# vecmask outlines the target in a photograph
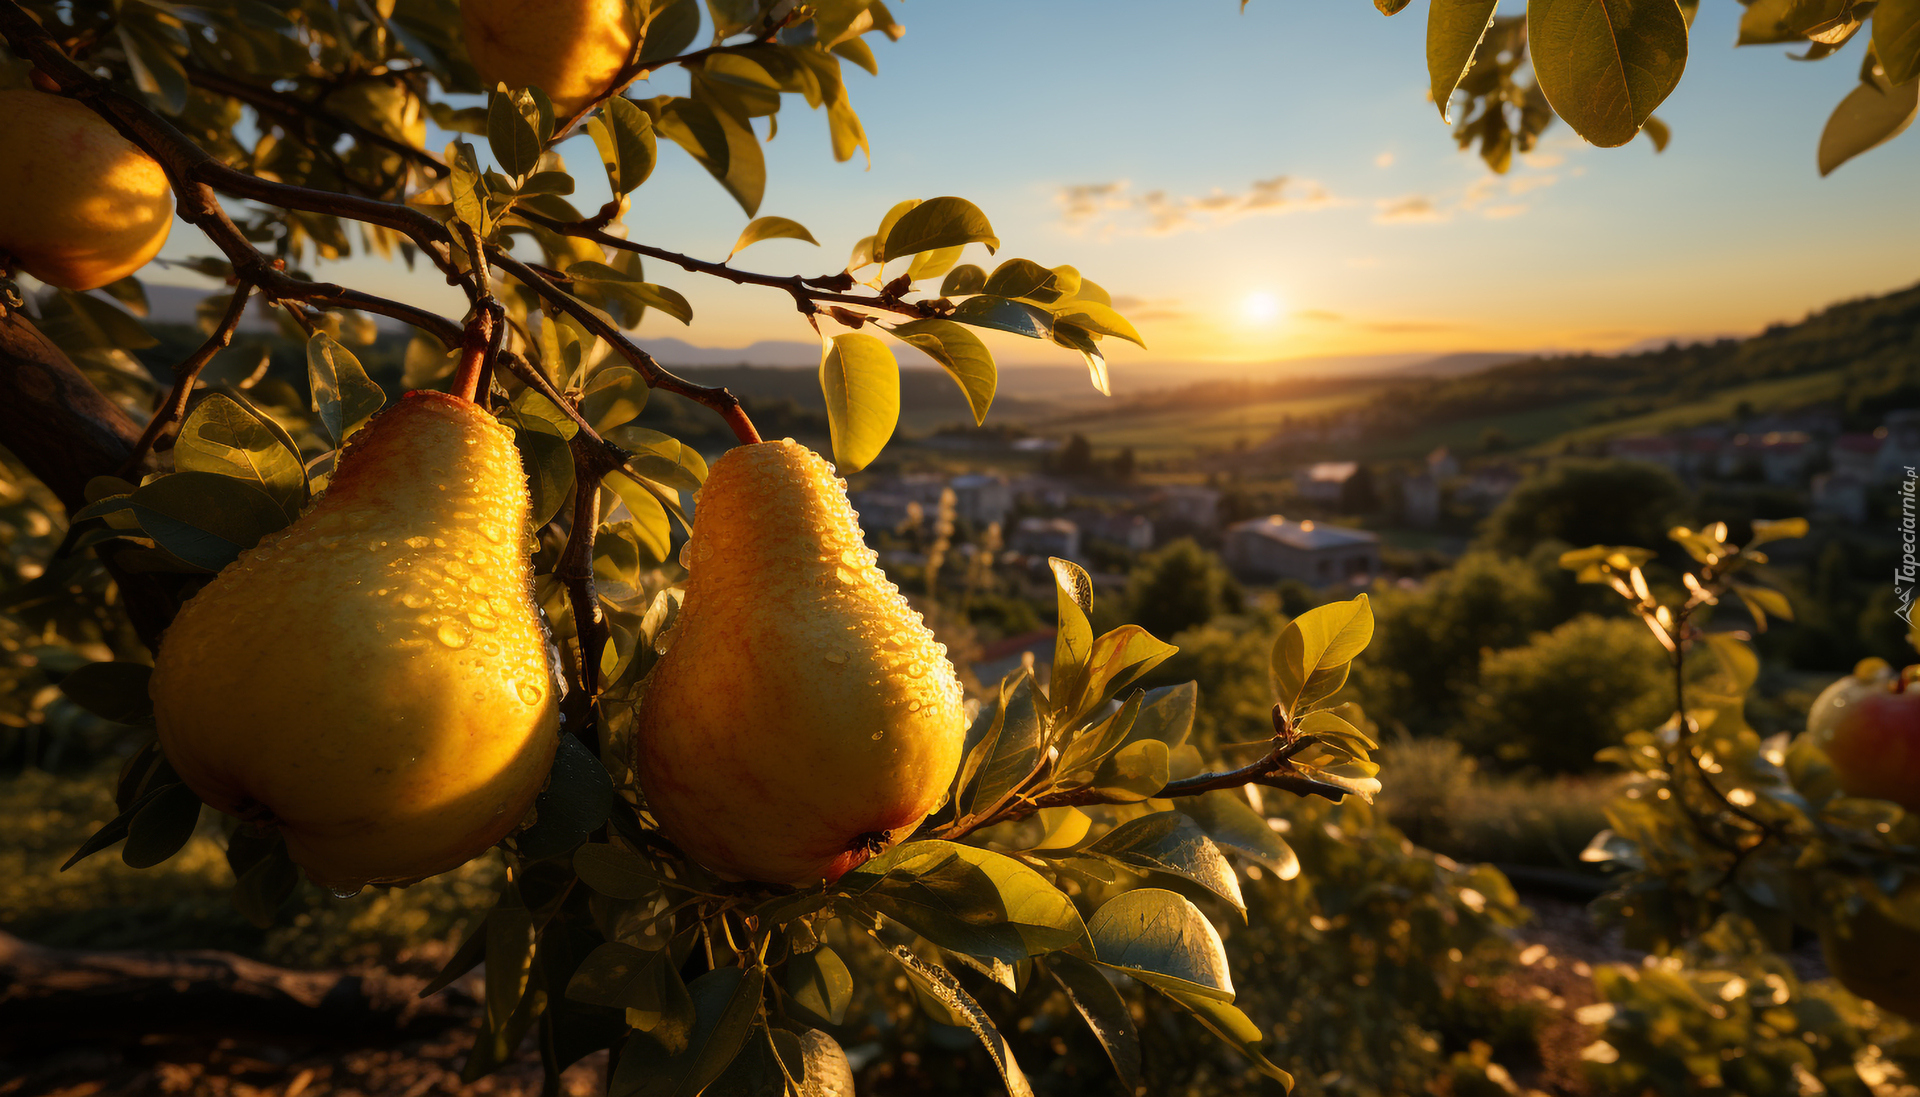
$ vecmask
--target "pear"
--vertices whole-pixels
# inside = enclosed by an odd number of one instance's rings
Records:
[[[112,283],[140,268],[157,253],[167,238],[173,215],[170,187],[162,168],[94,112],[76,101],[30,89],[0,90],[0,96],[0,196],[0,264],[9,254],[26,272],[48,284],[72,290],[88,290]]]
[[[316,883],[345,894],[370,884],[403,884],[458,867],[519,825],[546,778],[557,745],[558,709],[528,555],[529,491],[509,430],[469,401],[441,393],[415,392],[374,418],[348,442],[328,490],[299,520],[242,555],[185,605],[162,639],[150,684],[161,747],[182,778],[206,803],[243,819],[278,825],[292,857]]]
[[[942,646],[879,568],[843,487],[822,457],[788,439],[736,447],[716,461],[698,497],[696,519],[681,558],[688,568],[682,607],[666,653],[651,674],[635,729],[635,762],[647,806],[665,835],[696,861],[726,877],[800,886],[833,879],[901,839],[942,802],[958,767],[967,725],[961,686]]]
[[[501,82],[512,88],[537,87],[548,96],[559,118],[571,117],[610,91],[617,74],[635,53],[640,38],[627,0],[464,0],[460,5],[463,34],[469,56],[488,91]]]

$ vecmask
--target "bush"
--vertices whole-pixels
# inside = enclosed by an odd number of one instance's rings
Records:
[[[1524,555],[1539,541],[1555,539],[1577,546],[1593,544],[1654,545],[1665,543],[1667,531],[1690,509],[1688,492],[1675,475],[1661,466],[1641,462],[1569,459],[1557,462],[1541,474],[1520,484],[1488,519],[1481,539],[1486,546],[1509,555]]]
[[[1477,688],[1452,734],[1474,753],[1512,767],[1529,766],[1552,774],[1591,771],[1597,751],[1620,742],[1628,732],[1653,727],[1670,714],[1674,700],[1662,650],[1645,627],[1637,621],[1581,615],[1519,647],[1482,654]]]
[[[1174,541],[1142,558],[1130,575],[1125,598],[1124,620],[1140,625],[1155,636],[1171,636],[1210,621],[1216,614],[1238,612],[1242,602],[1241,591],[1216,554],[1206,550],[1189,538]]]
[[[1580,870],[1579,853],[1606,824],[1605,807],[1619,793],[1622,777],[1535,779],[1485,774],[1457,742],[1446,738],[1403,739],[1385,744],[1379,756],[1383,789],[1376,803],[1382,815],[1417,844],[1461,860]]]

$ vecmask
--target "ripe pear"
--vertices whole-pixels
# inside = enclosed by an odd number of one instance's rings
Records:
[[[348,442],[328,490],[298,521],[246,552],[186,604],[162,639],[150,685],[160,742],[175,770],[207,804],[245,819],[278,824],[293,858],[317,884],[345,893],[367,884],[403,884],[452,869],[484,851],[519,825],[545,780],[557,745],[558,711],[528,552],[529,491],[509,430],[466,399],[417,391],[373,419]]]
[[[72,290],[88,290],[112,283],[140,268],[157,253],[167,238],[173,215],[170,187],[161,167],[86,106],[63,97],[29,89],[0,90],[0,192],[0,259],[10,254],[26,272],[48,284]]]
[[[967,725],[961,687],[941,645],[879,567],[865,543],[843,485],[817,453],[788,440],[735,447],[715,462],[698,498],[697,516],[682,557],[690,573],[668,650],[652,673],[635,729],[636,768],[647,804],[664,834],[695,860],[726,877],[796,885],[830,881],[901,839],[941,804],[958,767]]]
[[[538,87],[550,99],[559,118],[570,117],[610,91],[617,73],[634,56],[640,36],[626,0],[463,0],[460,6],[466,50],[488,91],[502,81],[510,88]]]

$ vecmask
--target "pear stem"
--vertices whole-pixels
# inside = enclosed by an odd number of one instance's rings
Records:
[[[499,347],[499,336],[504,335],[504,326],[497,324],[495,314],[501,308],[490,296],[479,303],[468,320],[462,342],[462,355],[449,389],[450,395],[474,403],[480,393],[483,376],[490,377],[490,367]]]

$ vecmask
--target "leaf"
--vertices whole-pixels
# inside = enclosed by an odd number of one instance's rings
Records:
[[[1808,534],[1809,524],[1805,518],[1789,518],[1777,520],[1756,519],[1751,522],[1752,537],[1747,547],[1750,548],[1777,540],[1805,538]]]
[[[196,794],[184,784],[176,783],[164,787],[131,817],[128,825],[126,842],[122,849],[122,859],[125,864],[136,869],[152,867],[165,861],[179,851],[192,836],[203,804]]]
[[[1334,694],[1346,680],[1348,664],[1369,644],[1373,631],[1373,618],[1367,595],[1363,594],[1351,600],[1316,607],[1294,619],[1283,630],[1274,647],[1270,664],[1270,680],[1283,711],[1291,718],[1298,718],[1316,703]]]
[[[524,862],[535,862],[568,853],[585,842],[590,834],[605,824],[614,802],[613,782],[598,757],[572,734],[561,734],[547,784],[534,801],[535,822],[515,834],[515,844]]]
[[[903,946],[892,946],[887,949],[915,984],[966,1021],[985,1048],[998,1070],[1010,1097],[1033,1097],[1033,1092],[1004,1038],[987,1014],[946,969],[930,963]]]
[[[1452,97],[1460,82],[1470,68],[1478,48],[1495,17],[1498,0],[1431,0],[1426,31],[1426,55],[1432,98],[1444,121],[1450,122],[1449,111]]]
[[[1151,738],[1165,743],[1170,750],[1178,749],[1190,736],[1197,708],[1198,688],[1196,683],[1190,681],[1172,686],[1160,687],[1147,692],[1139,713],[1128,732],[1125,742],[1134,742]]]
[[[1022,676],[1007,695],[991,741],[982,743],[983,755],[972,794],[967,801],[968,812],[980,812],[992,807],[1034,772],[1040,761],[1044,728],[1035,704],[1032,676]]]
[[[753,219],[743,230],[727,257],[729,260],[748,246],[764,240],[781,238],[798,239],[819,246],[818,242],[806,228],[796,221],[780,216],[764,216]]]
[[[1258,1047],[1264,1042],[1264,1034],[1238,1007],[1206,996],[1169,990],[1156,986],[1155,988],[1189,1011],[1208,1029],[1252,1060],[1258,1069],[1290,1090],[1294,1079],[1289,1073],[1270,1061]]]
[[[1130,323],[1110,306],[1087,300],[1072,300],[1056,306],[1052,309],[1056,322],[1068,323],[1098,334],[1123,339],[1144,348],[1145,343]]]
[[[312,409],[317,412],[331,439],[338,445],[385,404],[385,392],[370,380],[357,358],[325,332],[316,332],[306,343],[309,380],[312,392]]]
[[[1873,10],[1871,38],[1874,51],[1883,68],[1886,81],[1896,87],[1920,79],[1920,0],[1881,0]]]
[[[492,226],[484,181],[472,146],[463,141],[455,142],[454,154],[449,166],[451,171],[449,187],[455,217],[469,225],[484,238],[490,233]]]
[[[1212,790],[1199,797],[1184,797],[1175,802],[1178,810],[1192,818],[1215,843],[1251,859],[1271,870],[1282,880],[1291,880],[1299,874],[1300,866],[1294,851],[1272,830],[1266,819],[1251,809],[1240,798],[1225,790]]]
[[[986,246],[989,252],[996,251],[1000,243],[984,213],[965,199],[945,195],[924,201],[906,212],[883,234],[881,246],[875,249],[876,260],[881,262],[913,254],[977,242]]]
[[[1093,637],[1089,618],[1092,606],[1092,586],[1090,577],[1076,563],[1055,557],[1048,560],[1056,582],[1057,624],[1055,651],[1051,669],[1050,704],[1056,714],[1063,712],[1074,682],[1080,679],[1091,656]]]
[[[610,430],[636,418],[645,406],[650,391],[645,380],[632,367],[621,365],[605,368],[596,373],[582,391],[578,410],[593,426],[596,432],[604,435]],[[534,397],[551,408],[551,403],[534,393]],[[567,424],[578,428],[569,418]]]
[[[1087,853],[1106,857],[1137,871],[1154,871],[1179,876],[1209,890],[1235,907],[1244,917],[1246,909],[1237,877],[1221,852],[1192,819],[1179,811],[1158,811],[1123,823],[1086,848]]]
[[[587,123],[587,129],[594,141],[615,194],[626,194],[638,188],[651,174],[657,161],[657,143],[651,116],[624,96],[613,96],[604,101],[600,109]]]
[[[307,475],[299,456],[250,409],[222,393],[210,393],[200,400],[183,422],[173,450],[177,470],[213,473],[253,483],[279,502],[289,521],[296,517],[307,496]]]
[[[537,529],[553,519],[571,492],[574,478],[574,466],[571,451],[566,440],[540,430],[521,430],[516,432],[516,443],[528,476],[532,507],[532,528]]]
[[[1110,376],[1106,362],[1095,337],[1085,329],[1065,322],[1057,322],[1052,325],[1049,336],[1054,343],[1080,352],[1089,369],[1090,381],[1094,388],[1104,396],[1111,396]]]
[[[660,1014],[666,1007],[666,989],[665,968],[673,965],[669,948],[643,949],[618,941],[606,941],[596,947],[581,963],[565,987],[565,997],[588,1004],[623,1010],[631,1009],[646,1014]]]
[[[943,275],[955,265],[965,250],[962,246],[938,249],[918,254],[910,262],[907,273],[910,280],[915,282]]]
[[[1096,965],[1066,953],[1057,953],[1045,959],[1045,967],[1083,1018],[1106,1052],[1127,1093],[1138,1092],[1143,1084],[1140,1042],[1127,1003]]]
[[[1138,625],[1123,625],[1101,636],[1091,644],[1082,672],[1063,673],[1056,665],[1050,689],[1056,706],[1065,712],[1076,714],[1088,711],[1151,671],[1179,650],[1159,640]]]
[[[979,266],[968,264],[956,267],[946,275],[940,289],[940,296],[947,297],[970,295],[983,292],[986,280],[986,272]]]
[[[695,1008],[693,1028],[684,1051],[669,1055],[665,1046],[651,1033],[635,1033],[622,1048],[619,1062],[607,1091],[617,1097],[695,1097],[723,1073],[746,1042],[760,1008],[765,970],[728,967],[706,972],[687,986]]]
[[[1146,888],[1121,893],[1105,903],[1086,924],[1101,964],[1114,968],[1152,986],[1229,1003],[1235,997],[1223,944],[1215,928],[1189,900],[1169,890]]]
[[[1092,780],[1092,786],[1108,798],[1123,803],[1146,800],[1158,794],[1169,782],[1171,763],[1170,752],[1165,744],[1155,740],[1143,740],[1128,745],[1105,760]]]
[[[852,998],[853,986],[852,976],[845,964],[831,948],[820,946],[809,952],[798,954],[791,958],[786,965],[786,990],[796,1004],[822,1022],[836,1025],[842,1022]]]
[[[1064,295],[1062,281],[1055,271],[1028,259],[1016,258],[1004,261],[987,278],[980,292],[1008,298],[1025,298],[1043,306],[1058,302]]]
[[[902,844],[843,877],[841,886],[864,904],[902,923],[940,947],[986,959],[996,959],[1012,964],[1041,953],[1082,944],[1087,932],[1073,903],[1046,878],[1019,860],[978,847],[937,840],[924,840]]]
[[[985,294],[977,294],[960,303],[948,318],[954,322],[996,329],[1035,339],[1049,338],[1053,326],[1053,316],[1042,309],[1033,305]]]
[[[889,329],[890,334],[913,346],[938,362],[961,387],[978,424],[983,424],[995,394],[997,382],[997,367],[990,351],[981,340],[964,326],[948,320],[929,318],[904,323]]]
[[[1823,130],[1818,147],[1817,162],[1820,173],[1825,176],[1847,161],[1905,132],[1920,111],[1920,78],[1894,87],[1876,76],[1851,90],[1835,109]]]
[[[900,409],[898,364],[883,342],[874,336],[854,332],[834,336],[822,357],[819,373],[826,404],[835,463],[842,475],[862,470],[879,454],[895,431]]]
[[[1538,85],[1557,115],[1590,142],[1603,147],[1616,147],[1632,141],[1645,121],[1677,85],[1686,63],[1688,44],[1687,25],[1676,0],[1529,0],[1527,10],[1528,45]]]
[[[95,662],[77,668],[60,681],[59,690],[66,697],[87,711],[110,721],[131,726],[151,727],[154,719],[152,703],[148,692],[152,668],[143,664],[124,662]]]
[[[490,148],[501,168],[507,175],[517,178],[523,177],[533,171],[543,151],[538,134],[517,105],[512,93],[494,89],[490,94],[487,116],[487,135]]]
[[[664,879],[653,866],[638,854],[603,843],[588,843],[574,851],[573,866],[581,881],[596,892],[611,898],[633,901],[645,899],[657,893],[663,885]]]
[[[185,564],[216,573],[265,536],[287,526],[287,515],[273,498],[245,481],[209,472],[188,471],[162,476],[139,488],[128,498],[140,526],[157,544]]]

